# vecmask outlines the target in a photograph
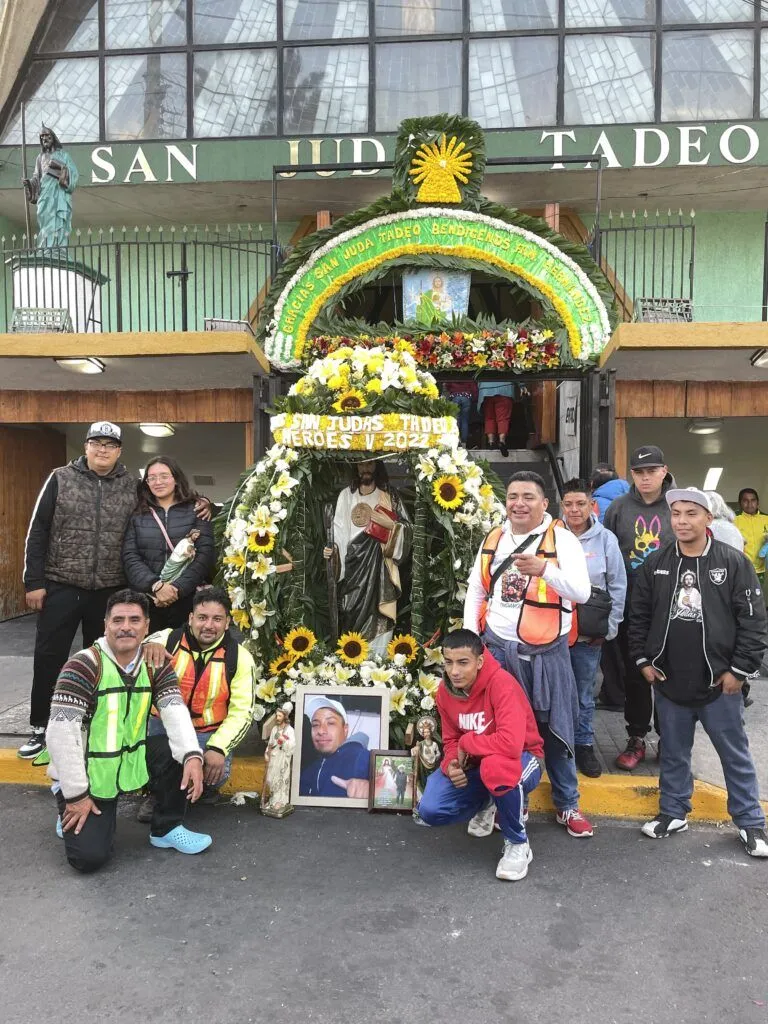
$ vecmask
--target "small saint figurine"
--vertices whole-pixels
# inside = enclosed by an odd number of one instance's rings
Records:
[[[416,731],[421,738],[411,750],[411,755],[415,758],[417,799],[421,799],[428,776],[439,766],[442,754],[441,748],[434,737],[437,730],[437,723],[434,717],[426,715],[418,719],[416,723]]]
[[[28,201],[36,206],[38,227],[37,248],[53,248],[67,245],[72,225],[72,194],[77,186],[79,177],[76,165],[61,143],[53,130],[43,125],[40,132],[41,153],[36,158],[33,177],[22,179]]]
[[[289,701],[276,710],[276,721],[270,733],[265,752],[266,769],[264,787],[261,804],[261,812],[266,815],[278,818],[284,817],[293,812],[294,808],[290,801],[291,768],[292,758],[295,748],[295,734],[290,722],[290,714],[294,707]]]

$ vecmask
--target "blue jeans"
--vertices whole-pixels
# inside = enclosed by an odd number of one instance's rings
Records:
[[[709,704],[694,708],[677,705],[655,689],[654,693],[661,741],[660,776],[660,812],[682,820],[690,811],[694,782],[691,770],[691,758],[696,722],[700,721],[720,758],[727,790],[727,809],[738,828],[765,828],[765,818],[760,804],[757,778],[742,717],[743,707],[741,690],[734,694],[722,694]]]
[[[577,685],[579,705],[579,717],[575,731],[575,745],[580,746],[592,746],[594,739],[593,722],[595,706],[594,690],[597,671],[602,651],[602,646],[595,646],[579,641],[570,648],[570,659]]]
[[[148,732],[148,736],[166,735],[166,731],[160,718],[152,714],[149,719]],[[224,767],[224,774],[220,783],[215,787],[208,787],[206,783],[206,788],[217,789],[221,787],[228,779],[231,773],[232,755],[230,754],[225,758]],[[207,743],[213,734],[213,732],[196,731],[196,735],[201,751],[205,752]]]
[[[536,720],[544,743],[545,763],[552,791],[553,803],[559,812],[578,809],[579,794],[575,761],[564,744],[551,733],[546,722]],[[503,668],[507,669],[505,648],[492,634],[485,632],[482,638],[489,650]],[[530,672],[531,666],[529,661],[520,660],[521,670]],[[527,695],[526,684],[530,685],[531,679],[517,681]]]
[[[467,394],[454,394],[449,397],[459,408],[458,422],[460,438],[462,442],[466,442],[469,436],[470,418],[472,407],[472,398]]]
[[[522,755],[522,774],[519,783],[502,795],[492,795],[483,783],[480,768],[468,769],[466,773],[468,785],[458,789],[439,768],[428,777],[424,793],[418,807],[419,816],[429,825],[436,826],[468,821],[487,804],[490,797],[496,802],[500,829],[505,838],[516,844],[527,842],[527,835],[523,817],[525,798],[540,782],[541,770],[536,757],[524,751]]]

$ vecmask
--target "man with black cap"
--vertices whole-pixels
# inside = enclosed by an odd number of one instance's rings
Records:
[[[122,450],[122,429],[110,421],[93,422],[86,435],[84,455],[53,471],[44,484],[34,508],[27,533],[23,579],[28,607],[39,613],[35,645],[30,723],[33,733],[18,751],[20,757],[33,759],[43,751],[52,695],[60,670],[68,658],[78,626],[82,624],[83,648],[90,647],[103,632],[107,598],[126,582],[121,563],[121,546],[126,524],[136,502],[137,479],[118,461]]]
[[[656,840],[686,830],[693,789],[691,754],[697,720],[710,738],[720,758],[728,795],[728,808],[748,856],[768,858],[768,841],[755,768],[743,722],[741,692],[744,680],[759,667],[767,643],[765,603],[754,568],[743,554],[713,537],[709,528],[713,518],[708,495],[697,488],[668,488],[665,497],[671,511],[671,526],[677,543],[667,543],[636,572],[629,621],[629,650],[647,685],[655,691],[661,743],[660,772],[660,813],[641,828],[644,834]]]
[[[630,656],[628,646],[628,623],[631,594],[635,575],[648,557],[673,538],[670,522],[670,511],[664,496],[673,482],[667,468],[662,450],[654,445],[644,445],[633,451],[630,460],[632,487],[628,493],[614,500],[605,513],[604,526],[616,535],[625,563],[628,585],[624,619],[619,628],[618,641],[625,672],[625,716],[628,739],[627,748],[615,759],[616,766],[624,770],[633,771],[646,757],[645,735],[651,730],[653,701],[650,688]]]

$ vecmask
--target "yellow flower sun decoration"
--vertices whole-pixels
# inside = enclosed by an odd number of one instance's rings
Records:
[[[472,153],[465,150],[465,143],[459,141],[453,136],[448,143],[444,133],[438,143],[426,143],[421,146],[412,160],[412,166],[408,173],[413,178],[414,184],[420,185],[416,198],[419,202],[460,203],[462,197],[456,180],[467,185],[473,162]]]

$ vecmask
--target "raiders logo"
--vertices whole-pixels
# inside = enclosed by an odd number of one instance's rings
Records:
[[[718,586],[724,583],[727,577],[727,568],[716,568],[709,570],[709,577],[712,583]]]

